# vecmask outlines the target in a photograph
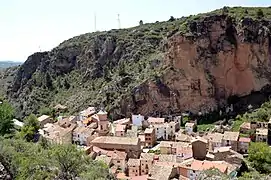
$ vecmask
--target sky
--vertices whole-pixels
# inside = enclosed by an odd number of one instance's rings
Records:
[[[100,31],[114,29],[118,28],[118,15],[119,13],[121,29],[138,25],[139,20],[143,20],[144,23],[148,22],[163,21],[168,20],[170,16],[179,17],[206,12],[226,6],[271,6],[270,0],[184,0],[95,0],[1,0],[0,5],[0,60],[25,61],[28,56],[38,51],[46,51],[50,50],[58,45],[63,41],[77,35],[95,31],[94,14],[96,14],[96,29]]]

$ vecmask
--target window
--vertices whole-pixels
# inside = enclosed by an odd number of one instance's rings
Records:
[[[103,126],[101,124],[100,129],[103,130]]]
[[[137,170],[136,171],[137,173]]]
[[[117,161],[117,163],[120,163],[120,161]]]
[[[144,173],[144,170],[142,170],[142,173]]]

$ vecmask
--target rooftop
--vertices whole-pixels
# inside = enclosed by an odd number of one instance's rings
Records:
[[[268,129],[261,128],[257,128],[259,129],[256,129],[256,134],[260,135],[264,135],[267,136],[268,134]]]
[[[39,123],[40,122],[45,120],[51,117],[47,115],[43,115],[39,117],[38,118]]]
[[[127,163],[128,166],[140,166],[140,159],[134,159],[130,158]]]
[[[172,172],[173,168],[172,166],[165,166],[153,165],[151,169],[150,170],[148,178],[150,180],[164,180],[169,179]]]
[[[96,112],[95,107],[88,107],[88,108],[80,112],[80,114],[84,116],[88,116],[92,115]]]
[[[130,123],[130,118],[123,118],[125,119],[120,119],[113,122],[113,124],[126,124]]]
[[[238,141],[239,135],[240,133],[239,132],[225,131],[223,137],[224,140],[237,141]]]
[[[54,109],[61,110],[66,110],[67,108],[68,107],[60,104],[57,104],[54,108]]]
[[[116,124],[116,131],[125,131],[126,127],[126,125],[118,124]]]
[[[239,127],[245,129],[250,129],[251,127],[251,123],[249,122],[246,122],[242,123],[243,124]]]
[[[165,122],[165,118],[161,118],[149,117],[147,121],[151,124],[161,124]]]
[[[251,139],[250,138],[240,137],[239,140],[241,142],[247,142],[247,143],[251,142]]]
[[[194,160],[191,165],[191,168],[194,170],[198,170],[203,171],[201,170],[206,170],[214,168],[216,168],[222,172],[222,173],[226,173],[228,167],[227,165],[222,162],[224,161],[211,161],[203,160],[205,161]]]
[[[192,137],[186,134],[180,133],[179,132],[176,136],[176,140],[178,141],[185,142],[191,142],[192,138]]]
[[[139,138],[135,137],[137,138],[131,137],[122,137],[106,136],[100,136],[102,137],[98,137],[93,140],[92,143],[96,143],[113,144],[130,145],[138,145],[139,141]]]
[[[140,159],[149,160],[153,160],[155,155],[154,153],[141,153],[140,158]]]
[[[208,133],[206,137],[205,135],[206,139],[207,139],[212,142],[219,143],[221,143],[223,139],[223,134],[221,133],[209,133],[209,135]]]
[[[112,158],[105,155],[100,155],[102,156],[97,156],[95,160],[104,162],[106,165],[110,165],[112,161]]]
[[[158,157],[158,162],[176,162],[177,160],[177,155],[167,154],[159,154]]]
[[[192,141],[192,143],[197,142],[202,142],[206,144],[209,142],[204,138],[198,136],[198,137],[192,139],[191,143]]]
[[[149,134],[153,133],[154,129],[152,128],[146,128],[144,132],[145,134]]]
[[[116,159],[125,160],[127,156],[127,153],[125,152],[114,150],[116,151],[107,151],[106,155],[109,157],[113,158],[111,159]]]
[[[187,122],[185,125],[185,127],[191,127],[195,126],[195,123],[193,123]]]
[[[185,142],[181,142],[169,141],[161,141],[160,144],[160,148],[163,147],[169,147],[176,148],[178,146],[188,147],[190,143]]]
[[[107,112],[102,110],[101,110],[96,114],[101,115],[107,115]]]
[[[223,152],[225,152],[230,151],[231,147],[229,146],[225,146],[223,147],[215,147],[214,149],[214,153]]]

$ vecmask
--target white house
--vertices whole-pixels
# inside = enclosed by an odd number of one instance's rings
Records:
[[[177,129],[176,122],[169,122],[171,123],[155,124],[151,125],[151,127],[153,127],[155,129],[156,139],[170,140],[171,139],[175,136],[175,133]]]
[[[93,135],[94,131],[95,130],[84,127],[76,127],[78,128],[74,129],[73,134],[73,142],[78,144],[81,145],[87,145],[88,139],[89,137]]]
[[[132,121],[133,125],[140,126],[142,126],[142,121],[144,120],[144,116],[143,116],[139,114],[140,115],[132,115]]]

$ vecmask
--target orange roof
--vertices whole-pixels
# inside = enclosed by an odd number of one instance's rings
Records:
[[[129,180],[132,178],[126,176],[125,173],[118,173],[117,175],[117,179],[126,180],[130,179]]]
[[[226,173],[228,167],[227,165],[220,162],[210,161],[203,160],[205,161],[194,160],[191,165],[191,167],[193,170],[197,170],[201,171],[210,169],[215,168],[216,168],[223,173]]]
[[[251,142],[251,139],[250,138],[240,137],[239,140],[241,142],[247,142],[247,143]]]
[[[187,147],[184,147],[180,146],[176,148],[176,154],[179,156],[183,156],[184,158],[188,158],[193,157],[193,151],[191,146]]]
[[[118,151],[114,150],[116,151],[107,151],[106,155],[109,157],[112,157],[114,159],[123,159],[121,160],[126,159],[127,153],[126,152]]]

